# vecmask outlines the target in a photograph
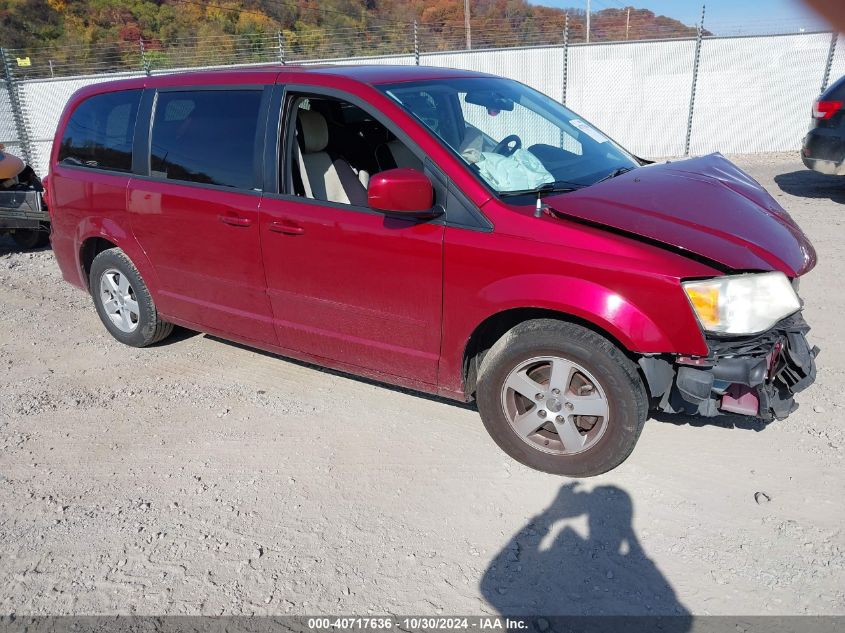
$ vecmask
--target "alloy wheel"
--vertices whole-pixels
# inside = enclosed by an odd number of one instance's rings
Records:
[[[135,293],[126,275],[114,268],[110,268],[103,273],[100,279],[100,297],[104,311],[113,324],[121,331],[125,333],[132,333],[137,329],[139,322],[139,307]]]
[[[513,431],[525,442],[537,450],[557,455],[571,455],[587,451],[600,440],[607,427],[610,413],[608,401],[600,382],[581,365],[569,359],[553,356],[543,356],[529,359],[521,363],[510,372],[504,382],[501,395],[502,407]]]

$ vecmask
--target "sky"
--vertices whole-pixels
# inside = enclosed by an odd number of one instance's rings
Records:
[[[733,30],[754,31],[770,31],[775,30],[798,31],[802,28],[809,30],[825,29],[826,25],[809,9],[799,0],[592,0],[592,11],[597,11],[607,8],[620,8],[626,6],[649,9],[658,14],[669,16],[689,25],[696,23],[700,18],[702,3],[706,4],[705,27],[715,32]],[[548,6],[585,8],[587,0],[531,0],[533,4],[540,4]]]

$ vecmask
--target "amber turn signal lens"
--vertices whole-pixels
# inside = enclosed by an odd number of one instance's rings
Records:
[[[720,322],[719,303],[719,288],[712,286],[701,286],[697,287],[687,287],[686,291],[690,301],[700,321],[705,328],[714,328],[718,326]]]
[[[765,331],[787,316],[801,309],[801,303],[790,280],[782,272],[775,271],[764,273],[751,273],[682,282],[684,290],[702,328],[707,331],[736,335],[753,334]]]

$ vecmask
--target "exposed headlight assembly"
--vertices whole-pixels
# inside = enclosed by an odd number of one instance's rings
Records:
[[[709,332],[730,335],[743,335],[764,332],[781,320],[799,310],[801,306],[800,300],[788,278],[782,272],[769,272],[720,277],[704,280],[682,282],[683,288],[702,328]]]

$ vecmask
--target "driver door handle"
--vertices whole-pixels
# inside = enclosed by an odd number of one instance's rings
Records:
[[[269,224],[269,231],[289,235],[300,235],[304,234],[304,228],[289,221],[274,221]]]

